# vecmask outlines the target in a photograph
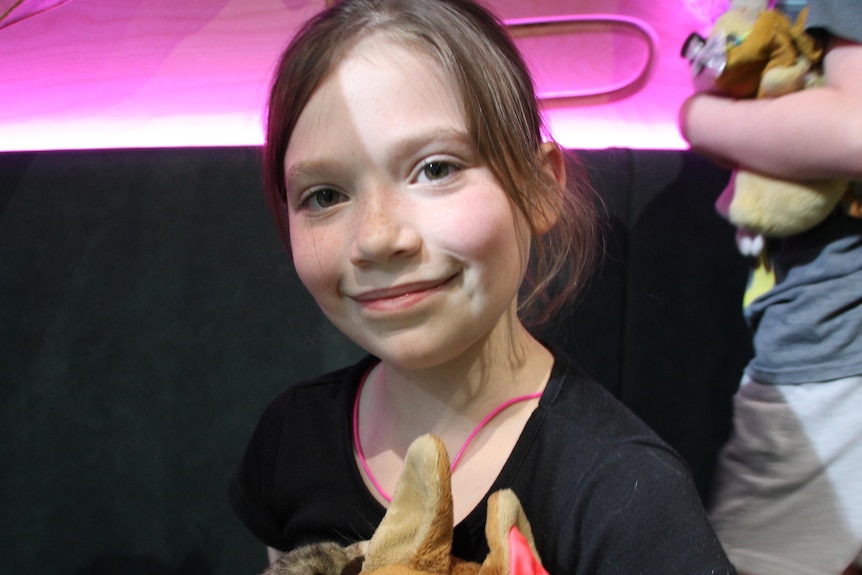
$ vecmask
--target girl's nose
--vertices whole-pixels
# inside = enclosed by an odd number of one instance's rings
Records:
[[[355,212],[353,226],[353,234],[350,259],[354,265],[363,266],[378,264],[385,264],[414,255],[421,249],[421,237],[417,229],[413,211],[406,200],[402,196],[403,192],[399,190],[386,190],[379,188],[362,195],[361,201]]]

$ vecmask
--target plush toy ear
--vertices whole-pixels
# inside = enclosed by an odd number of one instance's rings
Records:
[[[405,457],[404,468],[395,488],[391,504],[370,542],[362,570],[362,574],[370,574],[385,567],[397,565],[404,566],[413,571],[436,574],[449,574],[453,529],[453,508],[448,454],[442,442],[436,437],[426,435],[417,439],[411,444]]]
[[[800,12],[796,21],[791,28],[790,33],[797,48],[801,54],[811,62],[818,63],[822,59],[824,52],[822,43],[819,38],[808,33],[805,28],[809,7],[805,6]]]
[[[486,536],[490,551],[479,571],[479,575],[548,575],[541,564],[535,545],[531,528],[519,500],[513,491],[506,489],[492,494],[488,502],[486,529]]]

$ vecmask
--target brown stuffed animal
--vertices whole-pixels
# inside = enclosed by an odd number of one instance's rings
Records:
[[[823,54],[821,44],[804,31],[807,8],[803,10],[793,25],[781,12],[766,9],[766,2],[762,0],[735,0],[728,11],[717,20],[707,40],[692,34],[684,49],[684,55],[692,62],[697,84],[712,83],[704,89],[737,98],[758,98],[777,97],[802,89],[815,89],[820,81],[818,66]],[[725,194],[731,194],[719,200],[719,205],[728,206],[725,215],[737,227],[768,237],[784,237],[806,231],[824,220],[839,204],[849,187],[848,180],[792,181],[775,178],[740,169],[736,171]]]
[[[342,547],[332,543],[312,544],[287,553],[269,567],[262,575],[438,575],[547,575],[538,558],[530,526],[517,497],[511,490],[501,490],[491,495],[488,502],[486,534],[490,552],[481,565],[452,556],[453,510],[448,454],[442,442],[434,436],[426,435],[414,440],[406,455],[403,470],[395,489],[390,507],[370,541]]]
[[[775,97],[806,87],[807,75],[822,58],[823,50],[819,42],[804,31],[807,8],[801,13],[793,25],[784,14],[774,10],[766,10],[762,2],[734,2],[731,8],[716,20],[711,36],[719,35],[724,39],[726,55],[726,66],[715,79],[715,86],[718,91],[734,98],[765,97]]]

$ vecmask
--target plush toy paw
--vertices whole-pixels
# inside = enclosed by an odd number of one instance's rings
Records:
[[[819,78],[812,70],[812,63],[808,58],[801,56],[790,66],[776,66],[764,71],[759,86],[760,97],[777,97],[804,89],[817,83]]]

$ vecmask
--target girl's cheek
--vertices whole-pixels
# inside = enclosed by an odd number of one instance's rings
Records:
[[[315,297],[325,285],[327,280],[332,274],[330,268],[334,262],[332,255],[327,253],[322,249],[327,245],[314,233],[307,230],[291,233],[291,243],[293,266],[299,278],[303,284]],[[331,265],[326,266],[327,262]]]
[[[432,234],[443,244],[450,245],[456,251],[475,254],[499,253],[500,256],[518,240],[513,214],[506,202],[501,202],[495,196],[492,201],[472,201],[444,210],[438,211],[437,225],[433,226],[433,230],[426,233],[426,238]]]

